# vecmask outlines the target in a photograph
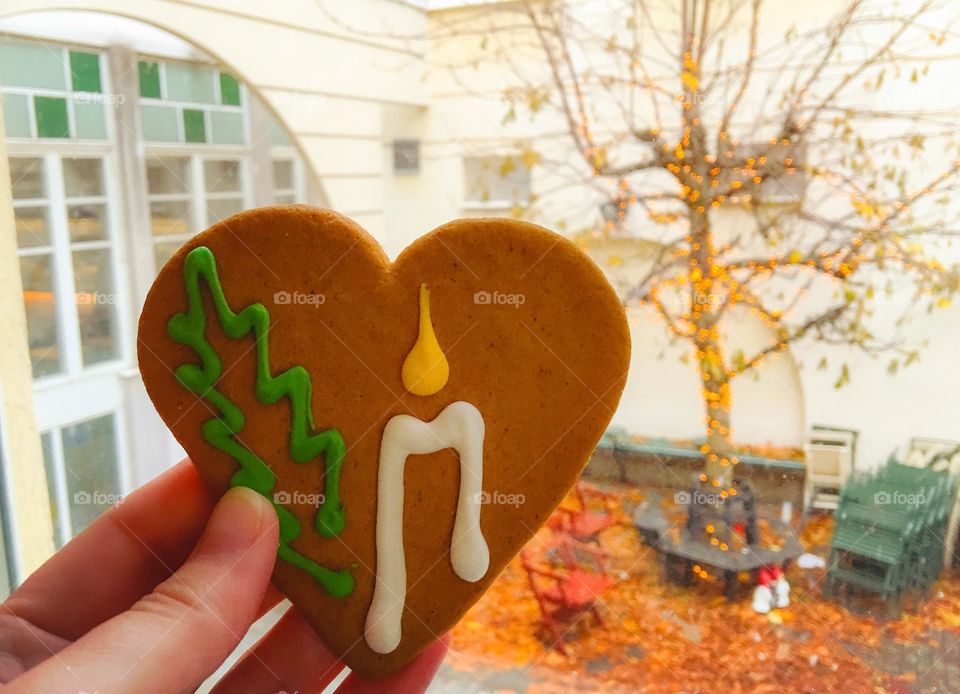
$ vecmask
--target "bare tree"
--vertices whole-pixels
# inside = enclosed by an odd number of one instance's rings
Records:
[[[891,354],[890,371],[915,360],[919,346],[901,326],[912,310],[947,305],[958,284],[954,268],[936,258],[954,230],[950,195],[957,187],[956,111],[911,108],[905,90],[924,79],[930,66],[946,59],[952,33],[942,25],[949,5],[928,0],[911,4],[852,0],[806,29],[774,29],[785,8],[764,6],[763,0],[597,0],[575,3],[531,0],[495,10],[484,8],[442,19],[433,40],[477,41],[477,59],[441,64],[468,90],[479,61],[490,60],[513,72],[504,92],[508,121],[527,115],[558,123],[577,156],[574,163],[540,154],[528,159],[562,174],[565,197],[573,187],[603,216],[593,227],[614,234],[641,215],[652,258],[640,281],[626,291],[625,301],[653,306],[674,338],[692,346],[702,380],[706,427],[704,483],[729,494],[736,460],[730,434],[731,383],[802,339],[854,346],[872,355]],[[734,328],[740,311],[750,311],[770,327],[774,339],[751,355],[729,349],[723,328]],[[889,331],[871,328],[879,302],[899,317]],[[732,232],[717,221],[731,211],[747,220]],[[846,362],[840,368],[838,388],[849,378]]]

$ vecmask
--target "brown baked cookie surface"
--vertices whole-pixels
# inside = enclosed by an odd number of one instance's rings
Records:
[[[599,269],[567,240],[534,224],[504,219],[454,220],[419,239],[391,263],[377,242],[355,223],[333,212],[302,206],[261,208],[229,218],[193,238],[163,267],[146,299],[139,326],[138,355],[144,383],[156,407],[216,496],[235,483],[252,487],[274,501],[282,526],[274,582],[350,667],[369,678],[399,669],[461,617],[544,521],[574,483],[615,410],[626,378],[630,349],[628,328],[621,304]]]

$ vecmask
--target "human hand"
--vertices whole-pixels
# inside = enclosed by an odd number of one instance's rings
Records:
[[[232,489],[214,507],[192,464],[185,460],[108,511],[37,570],[0,607],[0,683],[9,683],[4,692],[162,692],[193,691],[234,649],[251,624],[283,598],[270,584],[278,540],[277,517],[270,502],[249,489]],[[252,647],[214,688],[214,692],[310,692],[323,690],[344,668],[297,610],[291,608],[271,631]],[[383,680],[368,682],[351,672],[338,692],[390,691],[423,692],[445,655],[448,641],[440,639],[403,670]]]

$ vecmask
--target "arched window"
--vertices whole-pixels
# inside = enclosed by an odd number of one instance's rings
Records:
[[[0,19],[0,80],[27,330],[26,336],[34,381],[33,399],[43,452],[56,544],[66,542],[132,487],[174,462],[183,453],[152,409],[136,374],[135,325],[141,302],[157,270],[189,238],[210,225],[244,209],[274,203],[309,202],[306,170],[298,149],[259,98],[230,69],[185,41],[136,21],[94,13],[46,12]]]

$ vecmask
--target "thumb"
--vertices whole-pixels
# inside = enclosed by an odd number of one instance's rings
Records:
[[[159,692],[192,691],[225,660],[256,618],[274,566],[278,537],[276,515],[269,501],[250,489],[240,487],[229,490],[217,504],[195,549],[181,568],[128,610],[98,626],[65,649],[11,683],[9,692],[61,691]]]

